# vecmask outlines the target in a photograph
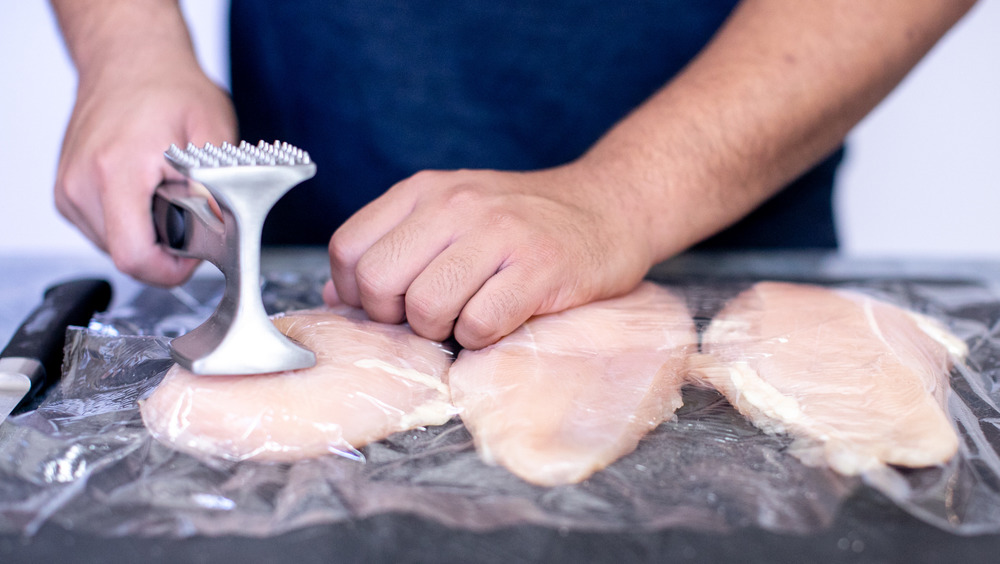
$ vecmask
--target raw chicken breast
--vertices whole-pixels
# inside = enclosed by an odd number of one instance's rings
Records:
[[[363,317],[363,312],[341,309],[349,318],[325,309],[295,312],[272,319],[280,331],[317,353],[316,367],[290,372],[245,376],[197,376],[175,365],[152,395],[140,405],[143,420],[154,437],[180,450],[238,460],[253,459],[288,461],[334,452],[357,457],[356,448],[398,432],[420,426],[443,424],[457,412],[451,404],[445,377],[452,355],[439,344],[414,335],[407,327],[372,322]]]
[[[716,316],[703,336],[702,351],[711,356],[698,359],[691,374],[713,386],[758,427],[769,432],[786,432],[799,439],[792,450],[808,464],[826,463],[841,474],[854,475],[887,464],[915,467],[941,464],[957,452],[958,438],[945,411],[951,356],[965,356],[965,344],[931,319],[856,293],[788,283],[761,282],[736,297]]]
[[[535,317],[496,344],[477,351],[462,350],[449,372],[452,397],[476,443],[479,454],[487,463],[498,463],[528,482],[549,486],[579,482],[635,449],[641,437],[680,408],[684,358],[697,347],[696,332],[684,302],[667,290],[650,283],[645,283],[625,297],[593,303],[560,313]]]

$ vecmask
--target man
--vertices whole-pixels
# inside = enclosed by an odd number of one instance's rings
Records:
[[[417,333],[435,340],[453,334],[464,347],[482,348],[534,316],[627,292],[656,263],[747,219],[717,237],[735,244],[822,246],[836,244],[828,208],[837,148],[850,128],[878,103],[969,8],[975,0],[886,0],[878,2],[750,0],[689,3],[666,0],[629,6],[595,1],[532,3],[513,8],[476,0],[445,6],[358,1],[277,3],[233,1],[233,91],[245,138],[280,138],[311,151],[320,168],[316,183],[296,189],[276,208],[265,235],[272,242],[309,242],[330,232],[331,282],[324,291],[325,300],[362,306],[374,320],[393,323],[406,319]],[[171,175],[160,154],[171,143],[236,140],[232,103],[198,68],[182,18],[174,0],[52,0],[80,78],[76,106],[66,134],[56,185],[56,206],[127,273],[150,283],[172,285],[187,279],[195,265],[175,258],[156,248],[148,206],[154,186]]]

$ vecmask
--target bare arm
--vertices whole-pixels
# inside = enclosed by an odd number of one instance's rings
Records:
[[[336,232],[330,242],[332,281],[323,294],[328,301],[363,306],[374,319],[392,323],[406,319],[419,334],[440,340],[452,332],[465,347],[480,348],[509,333],[529,317],[624,293],[634,287],[651,266],[735,222],[831,151],[846,134],[971,6],[974,0],[884,0],[880,2],[744,0],[712,42],[688,68],[608,132],[583,157],[562,167],[529,173],[486,171],[423,172],[401,182],[353,217]]]
[[[177,0],[50,0],[69,52],[80,75],[81,82],[97,78],[100,73],[140,72],[144,65],[154,61],[173,60],[182,65],[197,65],[187,28],[182,16]]]
[[[63,143],[55,189],[56,207],[100,248],[109,253],[119,269],[143,281],[163,285],[178,284],[189,276],[197,261],[175,258],[156,247],[150,211],[152,192],[161,181],[173,175],[164,162],[162,152],[172,143],[234,140],[235,118],[228,96],[206,77],[198,65],[177,0],[50,0],[78,73],[77,98]]]
[[[744,0],[712,42],[684,72],[604,136],[579,162],[612,178],[627,179],[627,188],[619,188],[634,219],[643,217],[652,259],[663,260],[738,220],[834,150],[851,128],[888,94],[934,44],[975,2],[971,0],[881,0],[877,2]]]

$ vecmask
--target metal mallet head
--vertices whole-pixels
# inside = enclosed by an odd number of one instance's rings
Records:
[[[217,309],[202,325],[171,341],[171,353],[176,362],[193,373],[207,375],[268,373],[309,367],[315,365],[315,354],[294,343],[276,329],[267,316],[261,296],[260,275],[261,234],[265,218],[275,203],[294,186],[315,175],[316,167],[305,151],[280,141],[250,145],[244,141],[238,146],[225,143],[218,147],[210,144],[200,148],[190,143],[184,150],[172,144],[165,154],[167,161],[186,177],[205,185],[223,212],[221,221],[212,211],[206,198],[192,195],[186,186],[165,184],[157,188],[154,198],[153,215],[159,241],[173,254],[207,260],[219,268],[225,276],[225,291]]]

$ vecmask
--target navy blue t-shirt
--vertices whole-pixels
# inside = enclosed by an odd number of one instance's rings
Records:
[[[325,244],[335,229],[354,212],[400,180],[422,169],[488,168],[506,170],[534,170],[563,164],[577,158],[614,124],[672,78],[706,44],[731,11],[737,0],[648,0],[628,3],[609,0],[545,0],[500,2],[491,0],[397,2],[385,0],[301,1],[233,0],[231,10],[232,88],[243,139],[284,140],[308,150],[319,168],[316,177],[293,190],[274,207],[265,227],[266,244]],[[839,152],[740,223],[702,245],[725,248],[836,247],[830,196]]]

